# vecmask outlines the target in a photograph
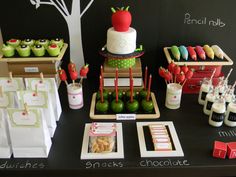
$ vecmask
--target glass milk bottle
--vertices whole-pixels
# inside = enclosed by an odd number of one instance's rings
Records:
[[[211,79],[207,78],[204,78],[200,88],[198,99],[198,103],[202,105],[204,105],[206,97],[207,94],[212,86],[212,82]]]
[[[212,126],[216,127],[220,127],[223,123],[225,115],[226,108],[225,105],[225,101],[223,97],[221,97],[215,101],[212,106],[211,111],[209,118],[209,124]]]
[[[206,115],[210,115],[212,106],[216,99],[218,95],[218,92],[217,94],[216,89],[211,89],[206,96],[206,99],[204,104],[203,111]]]
[[[232,102],[234,97],[234,88],[232,88],[230,89],[229,90],[226,94],[225,97],[226,105],[226,109],[228,105],[228,104]]]
[[[235,127],[236,125],[236,101],[235,97],[234,97],[232,102],[229,103],[227,107],[226,116],[224,120],[224,124],[231,127]]]

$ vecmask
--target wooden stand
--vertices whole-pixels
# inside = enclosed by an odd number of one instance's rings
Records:
[[[93,119],[106,119],[104,120],[112,119],[116,119],[116,114],[96,114],[95,111],[96,107],[95,109],[96,103],[96,97],[97,93],[94,93],[92,97],[91,105],[90,110],[90,118]],[[136,114],[136,119],[156,119],[160,117],[160,114],[156,99],[154,93],[151,93],[151,98],[153,102],[154,108],[154,113],[148,114],[143,114],[145,113],[140,114]]]

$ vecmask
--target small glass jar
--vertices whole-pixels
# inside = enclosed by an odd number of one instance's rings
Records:
[[[236,100],[235,95],[232,100],[228,105],[227,107],[226,116],[224,120],[224,124],[231,127],[235,127],[236,125]]]
[[[210,89],[210,90],[206,96],[206,99],[204,104],[203,111],[206,115],[210,115],[212,106],[214,102],[215,102],[218,95],[217,90],[218,89]]]
[[[220,127],[223,123],[225,116],[226,109],[225,104],[225,100],[224,98],[220,96],[220,97],[216,99],[216,100],[213,104],[211,110],[211,112],[209,118],[209,124],[212,126],[216,127]]]

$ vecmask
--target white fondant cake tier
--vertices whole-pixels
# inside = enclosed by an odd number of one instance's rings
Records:
[[[133,53],[136,48],[136,38],[137,34],[135,29],[133,28],[129,28],[129,30],[125,32],[119,32],[114,30],[114,28],[109,28],[107,32],[107,49],[110,53],[117,54],[126,54]]]

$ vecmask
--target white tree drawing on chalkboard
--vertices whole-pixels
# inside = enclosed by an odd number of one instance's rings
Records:
[[[94,0],[90,0],[90,1],[82,12],[81,14],[80,9],[80,0],[72,0],[72,5],[71,14],[69,11],[64,1],[65,0],[54,0],[56,1],[51,0],[47,1],[37,0],[30,0],[31,4],[35,6],[37,10],[41,5],[50,5],[55,7],[61,14],[64,18],[67,23],[68,28],[69,32],[70,48],[70,59],[73,60],[77,67],[80,68],[85,64],[84,59],[82,43],[81,28],[81,18],[89,8],[92,4]]]

